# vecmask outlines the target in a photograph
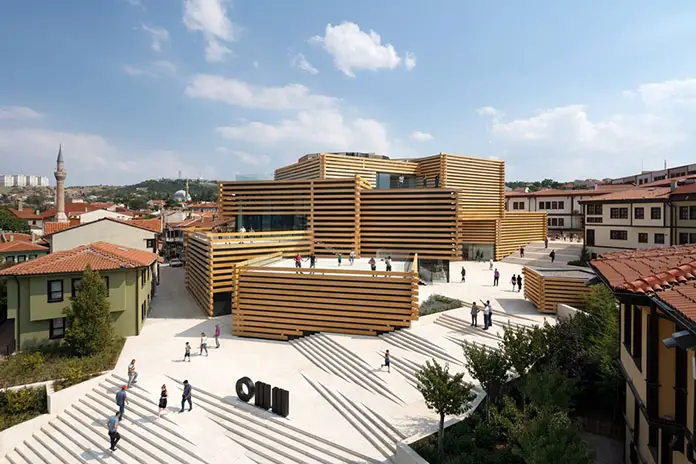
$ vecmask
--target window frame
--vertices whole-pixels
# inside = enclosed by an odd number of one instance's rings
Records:
[[[146,239],[146,248],[150,249],[154,249],[155,247],[156,239]]]
[[[61,318],[55,318],[49,320],[49,339],[60,339],[65,337],[66,327],[67,322],[65,317]],[[62,320],[62,327],[58,328],[58,330],[62,330],[62,333],[56,335],[55,332],[57,329],[54,324],[57,320]]]
[[[651,207],[650,210],[651,220],[661,220],[662,218],[662,208],[660,207]]]
[[[628,219],[628,208],[626,207],[614,207],[610,208],[610,219]]]
[[[696,205],[690,205],[689,208],[689,220],[696,220]]]
[[[106,296],[109,297],[109,288],[110,283],[109,276],[103,276],[104,283],[106,288]]]
[[[634,210],[634,219],[638,219],[640,220],[645,219],[645,211],[644,207],[635,207]]]
[[[665,244],[665,234],[663,233],[654,233],[654,243],[657,244]],[[659,236],[659,240],[658,238]]]
[[[81,277],[76,277],[78,278],[72,278],[71,281],[71,298],[75,298],[77,293],[81,287],[82,281],[81,283],[82,279]],[[76,285],[76,283],[79,283],[79,289]]]
[[[551,209],[556,210],[558,209],[558,202],[556,201],[552,201],[551,204]]]
[[[53,303],[60,302],[64,301],[64,284],[63,279],[54,279],[47,281],[47,303]],[[60,282],[60,298],[52,298],[53,292],[51,287],[54,282]]]
[[[624,329],[623,343],[628,352],[632,354],[632,338],[633,324],[632,320],[633,312],[633,305],[623,304],[623,331]]]
[[[643,312],[639,305],[633,305],[633,329],[631,351],[632,357],[638,370],[642,373],[642,359],[643,337],[642,331],[643,325]]]
[[[564,201],[558,201],[558,209],[563,210],[564,208]]]
[[[689,206],[680,206],[679,209],[679,219],[682,220],[689,220]]]
[[[558,218],[558,227],[564,227],[564,218]]]
[[[685,232],[680,232],[678,235],[678,244],[680,245],[684,245],[689,243],[689,233]]]
[[[649,243],[649,239],[648,234],[647,232],[639,232],[638,235],[638,243]]]
[[[610,240],[621,240],[623,241],[628,240],[628,231],[624,230],[610,230]],[[615,236],[619,234],[619,237]]]

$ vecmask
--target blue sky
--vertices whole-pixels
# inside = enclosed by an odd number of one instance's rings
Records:
[[[237,174],[269,173],[306,153],[325,151],[376,151],[400,158],[444,152],[505,159],[508,179],[612,177],[663,166],[696,162],[693,135],[696,124],[696,3],[687,0],[655,2],[632,0],[569,2],[537,1],[436,1],[200,0],[30,0],[2,3],[0,19],[0,172],[51,175],[58,144],[63,143],[69,185],[131,183],[149,178],[177,176],[231,179]]]

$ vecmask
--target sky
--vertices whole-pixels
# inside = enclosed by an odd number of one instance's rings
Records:
[[[128,184],[151,178],[178,176],[232,181],[237,175],[267,175],[307,153],[343,151],[379,152],[397,159],[445,152],[505,160],[507,180],[603,178],[635,174],[640,171],[696,162],[696,2],[631,0],[567,2],[548,1],[384,0],[379,1],[261,0],[26,0],[0,2],[0,173],[52,176],[58,147],[62,143],[68,185]]]

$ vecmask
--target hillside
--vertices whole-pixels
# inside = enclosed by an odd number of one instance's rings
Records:
[[[66,189],[68,194],[76,198],[86,198],[95,195],[99,201],[115,201],[129,203],[132,199],[137,198],[145,200],[156,199],[170,199],[176,191],[186,189],[186,179],[161,179],[146,180],[136,184],[124,186],[88,186],[70,187]],[[189,191],[193,201],[213,201],[217,200],[218,185],[216,181],[204,180],[189,180]]]

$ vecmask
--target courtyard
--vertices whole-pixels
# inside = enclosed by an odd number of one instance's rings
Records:
[[[493,273],[487,262],[451,262],[451,283],[419,286],[419,301],[435,293],[469,302],[491,300],[494,324],[488,332],[470,326],[467,307],[422,317],[410,327],[376,337],[320,333],[286,342],[232,337],[230,316],[207,318],[186,291],[183,268],[161,268],[161,284],[142,334],[128,339],[113,374],[105,376],[99,385],[53,421],[65,428],[66,414],[72,430],[72,456],[109,462],[123,462],[124,453],[111,455],[102,422],[114,412],[113,397],[127,375],[127,366],[132,358],[137,360],[138,383],[128,391],[132,402],[126,410],[120,447],[141,462],[191,462],[192,455],[200,462],[279,463],[389,462],[395,454],[398,442],[413,436],[432,433],[437,429],[437,415],[427,409],[415,384],[414,373],[430,358],[449,364],[453,372],[463,371],[462,341],[496,347],[504,323],[528,326],[554,321],[537,313],[521,292],[512,291],[510,276],[521,273],[521,265],[503,262],[493,264],[501,274],[499,286],[493,286]],[[235,395],[236,380],[246,376],[290,391],[289,417],[283,418],[242,402]],[[193,410],[179,414],[182,380],[188,380],[193,388]],[[47,436],[38,433],[38,444],[26,437],[35,448],[23,450],[28,457],[52,451]],[[170,395],[168,413],[157,420],[157,403],[161,385],[166,384]],[[380,368],[386,348],[392,355],[391,374]],[[198,353],[201,331],[208,335],[208,355]],[[336,260],[320,259],[315,272],[338,266]],[[185,342],[192,344],[192,362],[183,362]],[[213,335],[216,323],[221,325],[220,348],[216,348]],[[365,258],[356,262],[355,268],[369,269]],[[466,266],[466,283],[460,282],[460,268]],[[351,269],[348,260],[344,257],[341,269]],[[404,263],[394,263],[394,271],[401,271]],[[384,269],[384,263],[378,260],[377,270]]]

